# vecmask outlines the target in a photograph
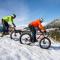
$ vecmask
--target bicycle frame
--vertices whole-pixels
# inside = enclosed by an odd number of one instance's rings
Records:
[[[45,37],[43,33],[40,33],[38,37],[36,37],[37,41],[39,38],[40,40],[44,38]]]

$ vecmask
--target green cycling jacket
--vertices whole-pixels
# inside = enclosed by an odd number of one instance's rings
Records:
[[[11,16],[6,16],[2,18],[4,20],[8,23],[13,23],[13,17]]]

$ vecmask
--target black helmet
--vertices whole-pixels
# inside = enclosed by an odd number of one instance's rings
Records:
[[[17,17],[15,16],[17,15],[13,14],[13,18]]]

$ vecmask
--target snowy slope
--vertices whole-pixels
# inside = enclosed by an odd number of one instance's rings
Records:
[[[43,49],[38,46],[34,45],[36,46],[32,46],[24,45],[20,44],[19,41],[15,41],[10,39],[9,36],[5,36],[2,38],[0,38],[0,60],[60,60],[60,43],[52,43],[52,47],[51,45],[50,49]]]

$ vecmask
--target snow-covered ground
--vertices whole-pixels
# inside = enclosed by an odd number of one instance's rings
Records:
[[[0,39],[0,60],[60,60],[60,43],[54,42],[52,42],[52,44],[50,48],[48,49],[43,49],[41,48],[37,45],[33,46],[25,45],[20,44],[19,41],[15,41],[11,39],[10,38],[9,36],[5,36],[1,38]]]

